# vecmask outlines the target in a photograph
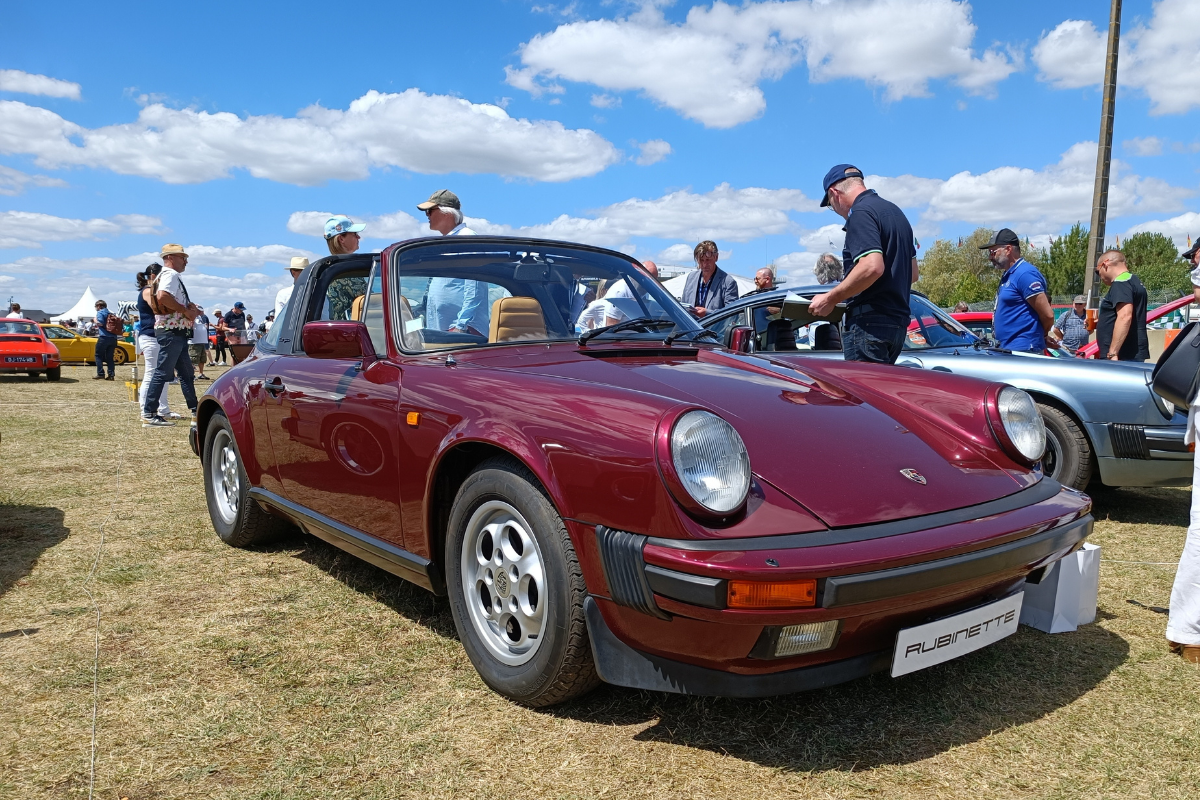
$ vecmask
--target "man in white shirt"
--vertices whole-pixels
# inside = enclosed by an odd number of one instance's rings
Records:
[[[425,327],[430,329],[487,336],[490,324],[490,308],[487,302],[487,284],[479,281],[438,277],[431,280],[426,299]],[[430,229],[447,236],[475,235],[474,231],[465,225],[459,198],[450,190],[439,190],[416,207],[427,215]]]
[[[276,296],[274,310],[274,319],[278,320],[283,308],[290,299],[295,287],[295,284],[303,270],[309,266],[309,260],[304,257],[292,257],[290,263],[289,269],[292,279],[292,283],[279,291]]]
[[[188,256],[180,244],[168,244],[163,246],[160,256],[164,266],[158,278],[157,290],[154,295],[155,335],[160,347],[157,362],[151,375],[142,414],[143,427],[170,426],[174,424],[159,415],[159,399],[163,386],[177,375],[184,398],[194,418],[197,408],[192,362],[189,357],[188,346],[193,335],[194,320],[200,313],[198,306],[190,301],[187,290],[182,281],[181,274],[186,268]]]
[[[6,318],[12,318],[23,319],[23,313],[22,315],[20,304],[15,302],[10,304],[10,312],[6,316]]]

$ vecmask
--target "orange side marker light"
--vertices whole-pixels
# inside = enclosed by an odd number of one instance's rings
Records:
[[[406,421],[409,426],[416,427],[419,425],[421,416],[420,412],[407,412]]]

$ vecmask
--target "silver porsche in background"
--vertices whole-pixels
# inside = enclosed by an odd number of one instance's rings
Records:
[[[1037,403],[1047,429],[1047,448],[1043,461],[1045,473],[1059,482],[1081,490],[1095,482],[1114,487],[1183,486],[1192,483],[1193,455],[1184,443],[1188,409],[1177,409],[1149,390],[1153,364],[1087,360],[1015,353],[991,346],[917,292],[911,298],[912,319],[898,366],[952,372],[992,381],[1004,382],[1028,392]],[[746,341],[752,350],[771,352],[774,357],[842,358],[838,334],[807,314],[807,300],[828,287],[809,286],[752,294],[700,322],[729,345]],[[738,328],[751,328],[751,332],[735,335]]]

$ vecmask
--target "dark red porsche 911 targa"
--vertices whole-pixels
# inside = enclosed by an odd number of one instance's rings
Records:
[[[1003,385],[918,370],[822,361],[782,363],[726,350],[626,255],[581,245],[483,236],[405,241],[380,253],[324,258],[304,271],[283,317],[244,362],[219,378],[201,400],[194,434],[214,529],[228,544],[246,547],[293,525],[449,599],[463,646],[485,682],[508,698],[537,707],[562,702],[603,681],[640,688],[700,694],[761,696],[821,687],[886,669],[896,676],[971,652],[1015,631],[1026,577],[1080,546],[1092,527],[1089,498],[1043,477],[1037,464],[1046,440],[1040,417],[1026,393]]]

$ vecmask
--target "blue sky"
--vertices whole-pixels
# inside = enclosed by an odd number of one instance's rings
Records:
[[[696,240],[715,238],[726,270],[747,276],[768,261],[793,280],[803,280],[820,251],[840,248],[840,218],[818,208],[821,175],[834,163],[853,162],[867,173],[870,185],[906,209],[922,243],[1006,224],[1042,243],[1090,214],[1108,4],[1095,2],[955,2],[951,0],[803,0],[736,4],[502,1],[449,4],[208,3],[190,7],[127,3],[119,15],[97,4],[46,2],[7,9],[10,38],[0,56],[0,297],[57,313],[71,305],[87,285],[110,301],[133,298],[132,277],[168,241],[189,247],[189,288],[208,308],[241,300],[260,315],[284,280],[287,258],[326,252],[317,231],[328,212],[366,220],[366,248],[422,234],[415,206],[437,188],[452,188],[476,230],[548,236],[597,243],[669,264],[688,264]],[[1114,146],[1115,166],[1108,232],[1160,230],[1181,243],[1200,234],[1200,51],[1194,45],[1200,10],[1195,0],[1126,0]]]

